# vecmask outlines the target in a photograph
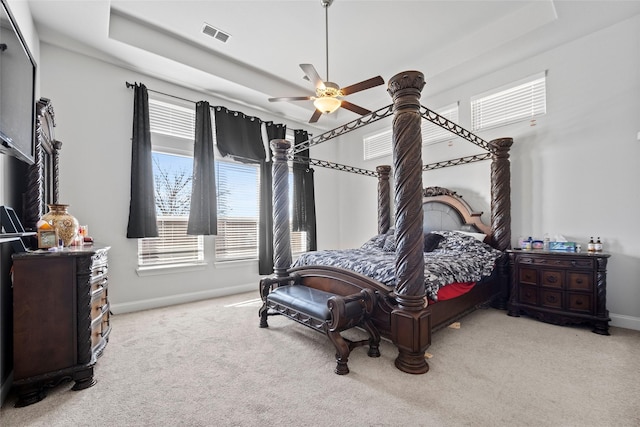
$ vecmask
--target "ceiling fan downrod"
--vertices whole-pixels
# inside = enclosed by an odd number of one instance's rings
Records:
[[[330,7],[334,0],[321,0],[322,5],[325,10],[325,36],[326,70],[326,81],[330,81],[329,74],[329,46],[328,48],[329,43],[328,34],[328,11],[329,5]]]

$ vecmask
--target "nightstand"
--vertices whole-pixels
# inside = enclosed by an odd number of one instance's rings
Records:
[[[522,312],[542,321],[559,325],[574,324],[589,324],[594,327],[593,332],[604,335],[609,335],[609,315],[606,306],[606,266],[610,253],[571,253],[537,250],[508,250],[511,283],[508,315],[518,317]]]

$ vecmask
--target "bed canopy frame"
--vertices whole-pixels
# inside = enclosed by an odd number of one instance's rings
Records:
[[[296,154],[311,147],[393,114],[392,141],[394,174],[396,251],[396,281],[393,293],[395,304],[390,313],[390,330],[389,337],[399,350],[395,363],[397,368],[408,373],[426,373],[429,368],[424,356],[431,339],[431,308],[425,302],[423,243],[423,196],[422,171],[491,159],[491,223],[490,244],[497,249],[504,250],[510,247],[511,236],[510,223],[510,173],[509,150],[513,142],[512,138],[501,138],[487,142],[454,123],[421,105],[419,99],[425,83],[423,73],[416,71],[406,71],[393,76],[388,83],[388,91],[393,101],[392,105],[373,112],[339,128],[326,132],[296,146],[290,155],[291,143],[280,138],[270,142],[273,154],[274,276],[278,278],[288,277],[292,262],[290,243],[288,185],[288,160],[297,161]],[[423,166],[421,124],[423,117],[484,149],[487,153]],[[389,178],[391,173],[391,165],[378,166],[375,172],[333,163],[304,159],[310,164],[378,177],[378,232],[383,233],[391,229],[391,207]],[[325,274],[316,269],[320,275]]]

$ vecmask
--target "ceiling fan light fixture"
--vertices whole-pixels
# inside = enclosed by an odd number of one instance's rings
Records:
[[[316,109],[323,113],[330,114],[336,111],[341,105],[341,101],[337,98],[333,97],[326,96],[320,97],[315,99],[313,103]]]

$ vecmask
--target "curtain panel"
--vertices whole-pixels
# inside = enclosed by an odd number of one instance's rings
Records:
[[[127,232],[127,238],[135,238],[158,237],[154,188],[152,150],[149,119],[148,90],[144,84],[136,84],[134,88],[134,100],[131,169],[130,205]]]
[[[273,191],[272,184],[272,160],[266,160],[261,163],[260,190],[260,212],[259,235],[259,274],[264,275],[273,274],[273,206],[272,195]],[[284,139],[286,136],[286,126],[281,124],[275,124],[271,122],[265,123],[268,142],[274,139]],[[271,159],[270,155],[267,159]]]
[[[255,117],[246,116],[243,113],[231,111],[223,107],[216,107],[215,112],[216,138],[218,150],[223,157],[231,156],[242,162],[252,161],[259,162],[265,160],[266,155],[262,138],[262,133],[261,129],[262,121]]]
[[[307,250],[312,251],[317,250],[316,221],[314,183],[314,172],[308,161],[301,163],[297,162],[293,162],[293,214],[292,223],[293,231],[303,231],[307,233]],[[294,135],[294,144],[297,145],[308,140],[308,133],[303,130],[295,130]],[[309,159],[309,149],[297,153],[297,157]]]
[[[217,235],[217,196],[215,176],[215,162],[210,107],[209,103],[205,101],[199,101],[196,105],[193,171],[192,193],[187,231],[188,235]]]

